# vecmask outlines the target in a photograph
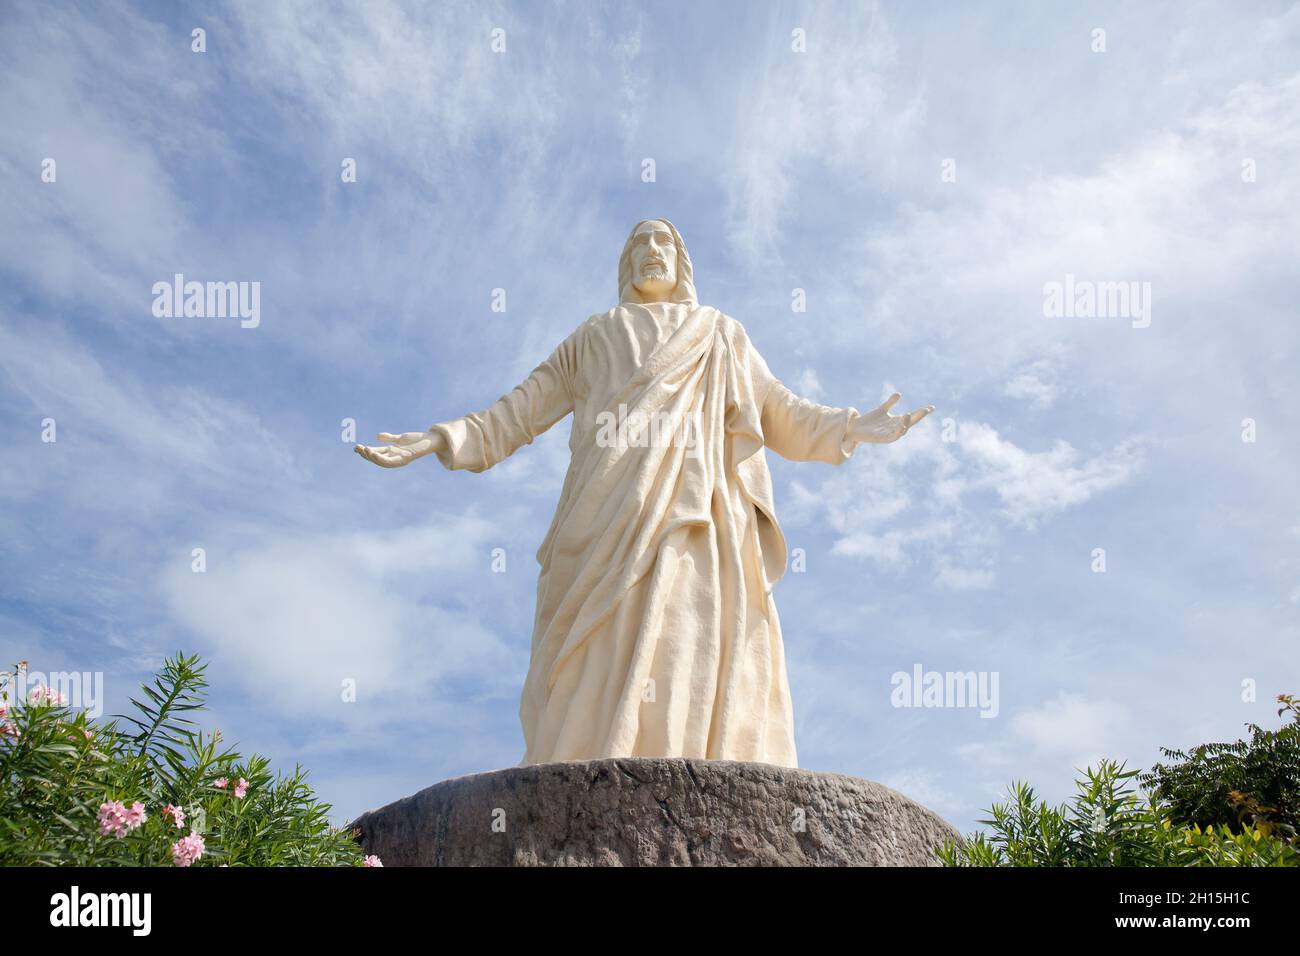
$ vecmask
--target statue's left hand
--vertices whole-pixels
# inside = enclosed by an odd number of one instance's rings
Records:
[[[902,416],[890,415],[889,411],[901,398],[900,393],[894,393],[881,406],[854,419],[848,429],[846,437],[854,442],[879,443],[891,443],[901,437],[913,426],[935,410],[932,404]]]

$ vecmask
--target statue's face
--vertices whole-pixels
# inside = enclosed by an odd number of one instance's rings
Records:
[[[630,253],[633,285],[647,301],[664,301],[677,285],[677,251],[672,234],[666,224],[658,221],[649,221],[640,225],[633,235]]]

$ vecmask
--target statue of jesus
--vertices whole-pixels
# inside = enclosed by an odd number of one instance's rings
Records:
[[[537,554],[540,565],[530,665],[519,706],[526,747],[521,764],[627,756],[694,757],[797,766],[792,707],[780,624],[771,591],[787,564],[787,546],[776,516],[765,447],[790,460],[843,464],[859,443],[892,443],[933,410],[931,405],[902,416],[891,415],[898,393],[870,412],[824,406],[796,396],[775,377],[738,320],[698,302],[691,261],[678,230],[665,219],[644,220],[631,231],[619,261],[619,304],[582,322],[521,384],[483,411],[435,424],[426,431],[379,435],[382,446],[354,448],[366,460],[391,469],[433,454],[449,469],[485,471],[571,413],[570,463],[554,518]]]

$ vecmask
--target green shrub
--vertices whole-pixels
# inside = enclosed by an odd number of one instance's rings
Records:
[[[1011,803],[993,805],[990,819],[978,821],[993,828],[990,834],[978,832],[969,836],[962,847],[948,841],[938,852],[939,861],[948,866],[1082,867],[1087,866],[1300,866],[1300,851],[1289,841],[1246,824],[1237,833],[1225,826],[1216,830],[1182,825],[1154,801],[1141,799],[1129,782],[1137,773],[1111,761],[1102,761],[1099,768],[1086,770],[1086,780],[1076,781],[1077,794],[1068,802],[1053,808],[1037,798],[1032,788],[1022,782],[1011,785]]]
[[[199,658],[179,655],[167,660],[152,684],[142,685],[141,699],[131,699],[135,714],[100,724],[68,709],[53,692],[6,704],[0,718],[0,865],[98,865],[363,866],[363,854],[348,833],[328,825],[329,805],[318,802],[300,766],[291,774],[272,774],[267,758],[256,755],[246,759],[222,744],[220,732],[204,733],[189,716],[202,709],[207,683]],[[0,697],[13,687],[16,672],[0,675]]]
[[[1008,803],[995,804],[981,823],[993,830],[970,835],[962,847],[948,841],[937,853],[946,866],[1300,866],[1300,853],[1294,828],[1299,764],[1296,748],[1296,721],[1274,733],[1252,726],[1252,742],[1198,747],[1191,756],[1167,749],[1162,752],[1185,762],[1171,767],[1158,765],[1146,775],[1106,759],[1076,782],[1076,794],[1069,802],[1050,808],[1026,782],[1012,783]],[[1283,694],[1280,714],[1290,712],[1300,719],[1296,699]],[[1134,778],[1147,789],[1140,796],[1133,784]]]
[[[1203,744],[1190,752],[1161,748],[1163,754],[1178,763],[1156,765],[1139,779],[1143,786],[1169,808],[1176,818],[1204,829],[1219,829],[1225,826],[1237,833],[1246,824],[1293,839],[1300,827],[1300,699],[1281,694],[1278,715],[1291,714],[1291,722],[1272,732],[1249,723],[1250,741]]]

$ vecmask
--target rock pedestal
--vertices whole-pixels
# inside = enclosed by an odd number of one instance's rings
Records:
[[[935,865],[934,848],[961,835],[933,812],[883,785],[855,777],[754,763],[668,758],[615,758],[516,767],[446,780],[360,817],[352,824],[365,851],[378,855],[386,866],[715,865],[858,866]]]

